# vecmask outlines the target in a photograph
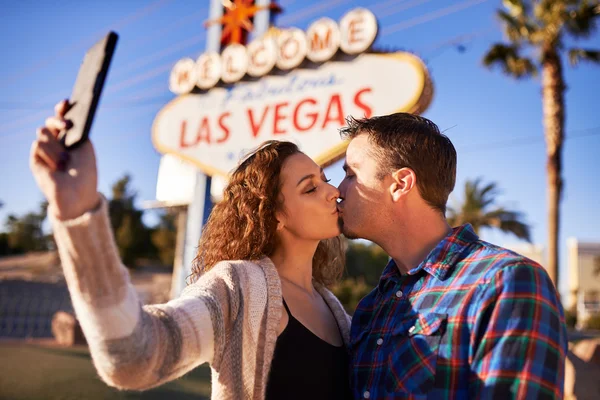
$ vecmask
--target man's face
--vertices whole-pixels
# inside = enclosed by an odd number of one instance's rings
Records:
[[[366,134],[361,134],[352,139],[347,149],[344,169],[346,173],[345,177],[338,187],[341,200],[338,204],[340,229],[347,238],[353,239],[360,238],[373,240],[382,225],[387,219],[386,208],[390,206],[390,201],[384,181],[378,178],[379,165],[374,156],[373,145]]]

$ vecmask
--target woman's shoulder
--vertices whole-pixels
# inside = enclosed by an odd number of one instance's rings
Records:
[[[341,302],[337,297],[331,290],[324,286],[321,286],[318,290],[323,298],[330,304],[333,303],[341,309],[343,309],[343,306]]]
[[[219,276],[240,275],[240,274],[247,275],[264,275],[264,260],[225,260],[218,263],[206,273]]]
[[[333,292],[325,286],[314,281],[314,286],[324,299],[331,309],[335,317],[338,321],[338,323],[342,323],[345,325],[349,325],[350,318],[343,305],[341,302]]]
[[[220,286],[224,284],[230,289],[240,289],[247,285],[255,286],[264,284],[266,286],[264,267],[262,260],[225,260],[219,262],[205,272],[186,288],[185,292],[196,291],[216,284]]]

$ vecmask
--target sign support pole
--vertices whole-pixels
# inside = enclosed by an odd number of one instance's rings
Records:
[[[258,11],[254,17],[253,24],[253,30],[252,32],[253,38],[259,37],[265,33],[269,30],[270,10],[268,7],[272,1],[270,0],[255,0],[255,4],[258,6],[264,6],[265,9]]]
[[[179,247],[183,253],[179,258],[181,262],[180,266],[175,266],[173,276],[171,291],[171,298],[175,298],[179,296],[187,284],[186,280],[191,274],[192,264],[197,252],[197,248],[203,227],[207,220],[212,208],[211,193],[211,185],[212,181],[211,177],[206,175],[201,172],[197,172],[195,178],[195,188],[191,203],[189,204],[187,212],[187,220],[184,227],[178,225],[178,229],[185,229],[184,240],[183,246]],[[220,52],[221,32],[222,28],[220,24],[213,24],[207,28],[206,51]],[[210,0],[209,20],[219,19],[223,14],[223,6],[221,0]]]

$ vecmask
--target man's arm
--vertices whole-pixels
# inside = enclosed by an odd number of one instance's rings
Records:
[[[563,399],[565,358],[568,345],[563,311],[555,288],[545,270],[538,265],[529,263],[525,260],[521,263],[512,264],[501,269],[481,291],[477,304],[477,315],[471,338],[471,369],[470,398],[495,399],[499,398],[538,399]]]

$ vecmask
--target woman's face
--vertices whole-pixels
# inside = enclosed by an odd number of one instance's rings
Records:
[[[303,153],[296,153],[286,159],[282,167],[280,178],[284,211],[277,214],[280,224],[279,228],[300,239],[315,240],[321,240],[338,236],[340,232],[338,221],[337,200],[339,196],[339,192],[337,188],[329,184],[322,170],[313,160]]]

